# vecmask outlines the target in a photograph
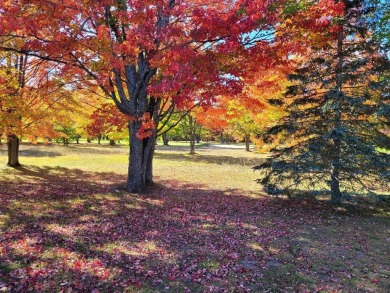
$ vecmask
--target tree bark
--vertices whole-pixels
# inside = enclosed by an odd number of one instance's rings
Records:
[[[19,159],[19,138],[14,134],[10,134],[8,137],[7,143],[8,155],[8,161],[7,165],[12,167],[16,167],[20,166]]]
[[[145,149],[145,156],[144,154],[145,160],[145,180],[146,186],[151,186],[154,184],[153,179],[153,161],[156,143],[156,134],[155,132],[152,136],[147,139]]]
[[[340,106],[342,95],[343,75],[342,77],[343,65],[343,40],[344,36],[343,31],[343,26],[341,25],[338,32],[337,51],[336,79],[336,90],[338,94],[334,102],[334,124],[332,132],[333,132],[333,138],[332,138],[334,147],[333,150],[331,166],[331,179],[330,183],[331,193],[331,201],[336,203],[341,201],[342,195],[340,188],[340,182],[339,177],[340,173],[341,161],[340,154],[341,156],[341,139],[340,135],[341,131],[341,113]]]
[[[152,130],[152,134],[148,139],[146,147],[147,153],[146,162],[145,177],[147,186],[151,186],[154,184],[153,179],[153,160],[155,151],[157,136],[157,130],[159,125],[160,119],[160,114],[161,98],[154,99],[152,97],[149,102],[149,112],[154,122],[154,129]]]
[[[198,133],[196,135],[196,141],[199,145],[201,139],[201,135],[202,125],[199,124],[198,127],[199,125],[198,129]]]
[[[195,154],[195,144],[196,140],[195,125],[195,120],[191,114],[189,115],[189,119],[190,137],[190,154],[193,155]]]
[[[146,92],[145,90],[143,99],[146,99],[147,105],[147,111],[154,123],[154,126],[149,137],[141,139],[137,138],[137,134],[142,125],[142,121],[133,119],[129,123],[130,150],[129,159],[129,164],[127,185],[126,186],[128,191],[134,193],[143,193],[148,189],[146,188],[153,184],[153,161],[155,149],[158,125],[159,123],[159,111],[161,100],[150,97],[148,102],[147,100]]]
[[[115,140],[111,139],[110,138],[109,144],[112,146],[116,145],[115,144]]]
[[[166,146],[169,145],[169,140],[166,132],[162,134],[163,144],[164,145]]]
[[[143,140],[138,139],[136,135],[141,126],[142,122],[137,120],[135,121],[130,121],[129,124],[130,144],[129,163],[127,184],[126,187],[129,192],[138,193],[144,193],[146,190],[146,186],[145,175],[143,169],[144,145]]]
[[[245,145],[246,151],[250,152],[248,151],[250,151],[250,137],[247,133],[245,136]]]
[[[156,137],[156,133],[155,129],[150,137],[143,139],[139,139],[136,135],[141,123],[138,121],[129,121],[130,141],[129,168],[128,170],[127,189],[129,192],[136,193],[143,193],[146,191],[147,187],[153,185],[153,160],[155,148]]]

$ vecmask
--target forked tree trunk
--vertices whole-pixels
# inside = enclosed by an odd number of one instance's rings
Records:
[[[9,134],[7,141],[8,157],[8,161],[7,165],[12,167],[16,167],[20,166],[19,159],[19,139],[16,135],[12,134],[10,136]]]
[[[245,145],[246,151],[250,152],[248,151],[250,151],[250,137],[247,133],[245,136]]]
[[[130,120],[129,125],[130,148],[128,176],[126,187],[129,192],[136,193],[144,193],[149,186],[153,185],[153,159],[155,150],[157,129],[159,122],[159,118],[158,114],[160,105],[160,99],[156,99],[150,98],[148,109],[150,115],[154,122],[155,126],[152,130],[151,128],[152,133],[148,138],[140,139],[136,136],[142,124],[142,122],[138,120]]]

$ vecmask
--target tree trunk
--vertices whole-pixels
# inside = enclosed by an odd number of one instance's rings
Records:
[[[250,137],[247,133],[245,136],[245,147],[246,151],[248,151],[249,153],[250,149]]]
[[[144,158],[145,156],[145,178],[146,186],[152,186],[153,184],[153,161],[156,143],[156,130],[155,132],[152,136],[148,138],[146,142],[145,153]]]
[[[115,144],[115,140],[111,139],[110,138],[109,144],[112,146],[116,145]]]
[[[141,193],[145,192],[146,188],[145,173],[144,175],[143,169],[144,145],[143,140],[138,139],[136,135],[141,126],[142,122],[137,120],[135,121],[129,121],[130,148],[129,159],[128,178],[126,187],[129,192],[137,193]]]
[[[87,138],[87,143],[91,143],[91,139],[89,138]]]
[[[190,154],[193,155],[195,154],[195,144],[196,140],[195,127],[195,120],[190,113],[189,118],[190,136]]]
[[[147,147],[148,155],[146,159],[146,166],[145,175],[147,187],[153,185],[153,161],[155,150],[157,138],[157,131],[160,120],[160,116],[159,114],[160,112],[161,98],[157,98],[159,99],[151,99],[149,102],[149,112],[150,112],[154,122],[154,128],[151,137],[149,138]]]
[[[144,139],[140,139],[136,137],[136,135],[141,123],[138,121],[129,121],[130,139],[130,145],[129,164],[127,186],[127,191],[134,193],[143,193],[146,191],[147,187],[153,184],[153,159],[155,148],[156,137],[155,132],[149,137]]]
[[[199,145],[201,139],[201,135],[202,125],[199,124],[198,131],[198,133],[196,135],[196,141]]]
[[[158,124],[158,115],[161,99],[148,96],[147,88],[151,79],[157,72],[156,68],[151,68],[145,52],[139,52],[137,64],[133,64],[125,65],[124,71],[114,69],[115,79],[115,86],[117,90],[118,96],[112,91],[111,97],[120,111],[125,114],[129,115],[131,118],[128,125],[130,146],[128,174],[126,188],[130,192],[137,193],[141,193],[145,192],[148,185],[152,184],[153,175],[152,170],[153,157],[156,139],[156,128]],[[147,131],[151,132],[149,137],[139,139],[137,136],[144,122],[150,122],[149,119],[154,121],[154,126],[150,129],[142,129],[145,135]],[[126,80],[127,94],[124,85],[123,80]]]
[[[340,188],[339,175],[338,160],[336,159],[335,158],[332,162],[331,183],[330,181],[331,191],[331,201],[336,203],[339,202],[340,202],[342,195]]]
[[[79,144],[79,138],[76,138],[76,144]]]
[[[336,78],[336,90],[338,94],[335,98],[334,105],[334,125],[332,131],[332,138],[334,146],[332,150],[331,177],[330,185],[331,189],[331,201],[336,203],[341,201],[342,195],[340,188],[340,182],[339,177],[340,173],[341,161],[340,154],[341,156],[341,139],[340,135],[341,131],[341,114],[340,105],[342,97],[342,92],[343,78],[342,74],[343,68],[343,26],[341,25],[338,32],[337,53]]]
[[[8,136],[7,144],[8,152],[8,161],[7,165],[12,167],[16,167],[20,166],[19,159],[19,139],[16,135],[12,134]]]
[[[163,145],[167,146],[169,142],[169,139],[166,132],[162,134],[163,144]]]
[[[143,193],[146,191],[147,187],[153,185],[153,160],[155,149],[157,133],[157,129],[159,122],[159,111],[161,99],[149,98],[148,111],[154,122],[154,127],[150,136],[141,140],[137,136],[138,131],[143,123],[138,120],[130,120],[129,125],[130,148],[127,187],[127,191],[135,193]]]
[[[102,136],[100,135],[98,135],[97,140],[98,140],[98,144],[102,144],[101,143]]]

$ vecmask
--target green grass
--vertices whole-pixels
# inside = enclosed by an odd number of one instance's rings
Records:
[[[388,154],[390,153],[390,149],[388,148],[377,148],[377,151]]]
[[[0,286],[9,290],[51,292],[65,291],[136,292],[244,292],[249,289],[253,292],[307,291],[312,292],[387,292],[390,285],[389,250],[390,221],[387,207],[371,207],[365,211],[343,207],[342,209],[312,202],[270,198],[264,195],[255,180],[258,174],[251,170],[252,166],[264,160],[267,156],[224,145],[224,149],[213,144],[197,147],[197,155],[190,156],[186,145],[157,146],[154,167],[156,186],[144,195],[127,194],[123,189],[126,178],[128,155],[128,145],[110,146],[91,143],[67,146],[22,144],[20,160],[23,166],[16,169],[6,167],[6,150],[4,144],[0,149]]]

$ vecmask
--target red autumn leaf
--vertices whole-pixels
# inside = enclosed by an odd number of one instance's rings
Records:
[[[108,279],[108,278],[110,274],[108,270],[105,270],[100,278],[100,279],[104,280]]]
[[[97,260],[91,263],[91,267],[95,268],[100,267],[103,265],[100,261]]]
[[[82,265],[81,261],[76,261],[74,264],[74,269],[76,270],[80,270]]]

